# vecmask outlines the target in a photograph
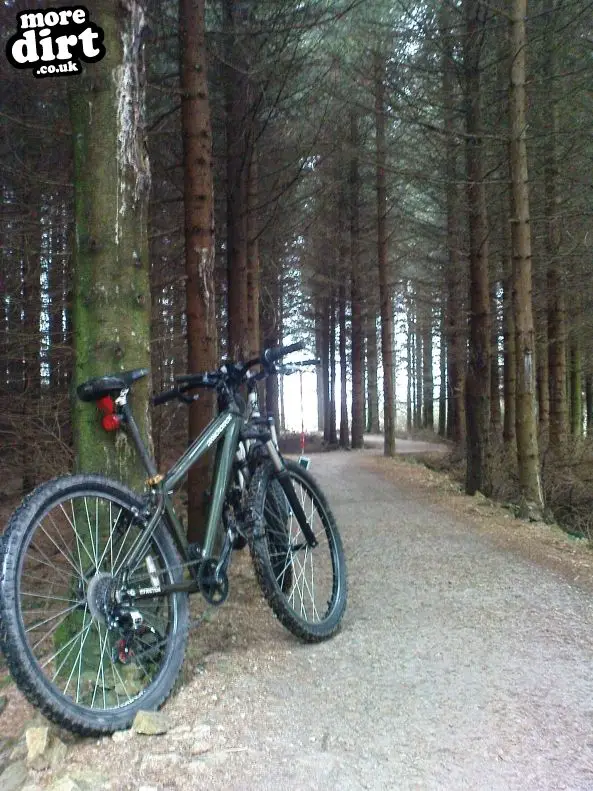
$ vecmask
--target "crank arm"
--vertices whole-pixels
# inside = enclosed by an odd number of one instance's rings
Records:
[[[232,535],[230,530],[227,530],[223,547],[215,572],[215,578],[217,582],[221,582],[221,576],[226,574],[231,557],[234,538]]]
[[[198,583],[194,580],[190,581],[160,586],[160,588],[141,589],[137,591],[131,589],[126,593],[132,601],[136,601],[148,599],[162,598],[173,593],[186,593],[190,594],[199,591]]]

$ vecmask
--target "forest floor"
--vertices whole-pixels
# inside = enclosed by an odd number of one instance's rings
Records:
[[[246,552],[237,553],[232,570],[229,601],[192,633],[181,681],[164,709],[172,726],[165,736],[78,740],[68,748],[68,773],[93,766],[98,774],[97,787],[120,791],[187,791],[199,788],[229,791],[437,790],[452,791],[592,791],[593,779],[593,554],[585,541],[575,541],[547,524],[521,522],[484,498],[467,498],[449,478],[403,459],[386,460],[379,448],[314,455],[311,470],[324,488],[341,527],[349,568],[349,606],[339,635],[314,647],[300,644],[279,625],[259,596]],[[0,734],[16,733],[31,712],[13,688],[7,688],[8,705],[0,719]],[[63,769],[34,774],[38,788],[49,787]]]

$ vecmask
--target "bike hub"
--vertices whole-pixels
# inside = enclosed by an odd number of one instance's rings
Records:
[[[89,611],[94,620],[101,620],[106,622],[112,603],[112,598],[111,594],[114,580],[111,574],[104,572],[99,572],[92,577],[88,584],[86,598]]]

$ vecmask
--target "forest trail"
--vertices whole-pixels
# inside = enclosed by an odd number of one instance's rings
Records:
[[[377,449],[353,453],[314,454],[312,470],[326,491],[342,530],[349,567],[349,605],[341,632],[331,641],[315,646],[301,645],[280,627],[256,593],[246,552],[238,553],[231,584],[234,593],[212,620],[193,632],[182,685],[164,708],[172,724],[166,736],[80,741],[69,750],[69,770],[93,765],[112,791],[183,791],[204,787],[212,791],[355,791],[460,790],[485,791],[593,790],[593,671],[593,596],[589,584],[571,583],[561,566],[541,562],[534,545],[543,526],[520,528],[510,519],[500,529],[524,534],[521,547],[500,540],[490,522],[505,522],[500,510],[450,492],[444,498],[430,483],[427,469],[383,459]],[[591,577],[588,552],[579,561],[581,570]],[[544,542],[542,557],[555,554]]]

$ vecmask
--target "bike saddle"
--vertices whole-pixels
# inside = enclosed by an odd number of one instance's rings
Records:
[[[85,402],[90,402],[98,400],[105,396],[120,392],[124,389],[129,388],[136,381],[144,377],[149,373],[149,369],[144,368],[91,378],[77,387],[77,395],[79,399]]]

